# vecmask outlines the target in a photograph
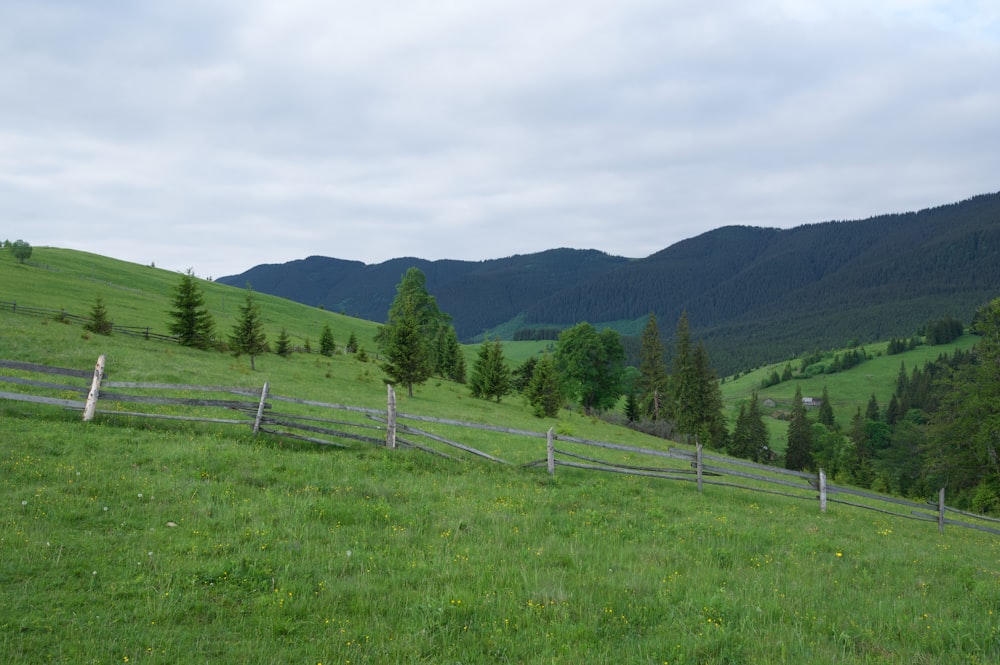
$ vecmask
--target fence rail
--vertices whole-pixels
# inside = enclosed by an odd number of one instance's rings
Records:
[[[394,389],[389,385],[386,410],[316,401],[273,394],[266,383],[260,388],[103,381],[105,356],[100,357],[93,371],[57,367],[0,359],[0,381],[20,389],[0,392],[0,399],[42,404],[83,411],[85,421],[99,415],[183,421],[247,427],[257,432],[324,446],[346,447],[345,440],[377,445],[410,447],[457,461],[465,458],[440,451],[440,445],[494,463],[512,465],[506,460],[409,423],[428,423],[546,440],[546,458],[519,465],[524,469],[545,465],[549,474],[555,474],[556,467],[696,483],[700,492],[704,485],[729,487],[812,501],[819,499],[820,511],[825,513],[828,502],[873,511],[902,518],[937,522],[940,532],[947,524],[1000,535],[999,528],[947,518],[947,511],[979,522],[1000,523],[1000,519],[985,517],[946,506],[942,488],[936,502],[922,503],[828,483],[822,470],[815,474],[788,470],[705,453],[697,443],[694,451],[671,448],[663,450],[558,435],[552,430],[540,432],[396,412]],[[24,374],[57,376],[90,380],[90,384],[57,383],[30,378]],[[607,460],[583,453],[589,448],[624,453],[626,461]],[[274,402],[318,409],[320,414],[273,410]],[[116,408],[98,409],[98,402],[113,402]],[[341,411],[348,416],[332,418],[328,411]],[[67,399],[66,391],[78,393],[81,399]],[[633,455],[647,458],[649,463],[631,461]],[[199,392],[215,394],[204,398],[189,396]],[[123,409],[124,404],[137,405],[139,410]],[[424,439],[432,444],[418,443],[415,438]],[[152,395],[133,391],[156,391]],[[106,387],[117,392],[103,392]],[[161,407],[160,412],[147,407]],[[865,501],[849,500],[838,495]]]
[[[70,313],[62,309],[54,309],[28,306],[12,301],[0,301],[0,309],[22,314],[61,321],[85,326],[92,322],[90,317]],[[112,333],[163,341],[177,342],[179,338],[175,336],[155,332],[148,326],[131,326],[119,325],[112,322],[111,327]]]

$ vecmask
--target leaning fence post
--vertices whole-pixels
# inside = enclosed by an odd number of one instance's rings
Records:
[[[83,418],[85,422],[91,421],[94,417],[99,396],[101,384],[103,378],[106,356],[103,354],[99,356],[96,364],[91,386],[85,406]]]
[[[697,478],[697,489],[700,494],[702,490],[702,445],[698,437],[695,437],[696,447],[696,456]]]
[[[388,399],[387,408],[387,413],[386,446],[391,449],[397,448],[396,441],[396,398],[393,385],[387,384]]]
[[[554,428],[550,427],[547,433],[547,468],[550,475],[554,476],[555,467],[554,450]]]
[[[944,532],[945,508],[945,488],[941,488],[939,491],[939,496],[938,507],[939,511],[938,518],[938,525],[940,534]]]
[[[826,475],[821,467],[818,472],[819,493],[820,507],[821,513],[825,513],[827,506],[827,498]]]
[[[259,403],[253,428],[253,434],[257,435],[259,431],[260,425],[265,407],[266,399],[268,395],[269,385],[266,381],[262,388],[262,389]]]

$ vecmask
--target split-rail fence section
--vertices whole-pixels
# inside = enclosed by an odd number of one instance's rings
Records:
[[[274,394],[266,382],[261,388],[252,388],[110,381],[105,375],[105,356],[100,356],[93,371],[55,367],[0,359],[0,382],[20,387],[14,391],[0,391],[0,399],[36,403],[83,411],[83,421],[91,421],[98,415],[174,420],[246,427],[259,433],[326,446],[346,447],[345,440],[392,447],[404,446],[456,460],[456,451],[501,464],[514,465],[496,456],[418,427],[419,422],[545,439],[545,458],[518,465],[523,468],[545,467],[550,475],[559,467],[697,483],[699,493],[706,484],[781,495],[797,499],[818,500],[820,511],[825,512],[829,502],[870,510],[898,517],[936,522],[941,533],[948,524],[1000,535],[1000,519],[985,517],[946,506],[943,487],[934,502],[922,503],[828,483],[823,469],[815,473],[798,472],[705,453],[699,443],[694,450],[668,448],[663,450],[557,435],[552,428],[543,433],[397,412],[394,388],[388,384],[385,410],[307,400]],[[644,465],[603,460],[582,453],[592,448],[655,459]],[[277,403],[355,414],[355,420],[305,414],[301,408],[276,411]],[[59,376],[85,380],[75,384],[30,378],[38,375]],[[976,523],[948,518],[947,514],[958,514]],[[214,397],[190,397],[196,393],[215,393]],[[77,399],[51,395],[77,393]],[[115,408],[98,409],[102,402]],[[219,417],[220,409],[229,417]]]

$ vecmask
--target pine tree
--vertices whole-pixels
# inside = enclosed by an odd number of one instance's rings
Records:
[[[534,415],[538,417],[556,417],[562,404],[562,397],[559,378],[555,364],[551,356],[546,353],[538,361],[534,369],[531,380],[525,391],[529,403],[533,408]]]
[[[637,400],[642,406],[641,411],[654,420],[659,420],[666,414],[661,414],[661,406],[665,402],[669,379],[664,358],[664,349],[658,328],[657,321],[654,313],[650,313],[647,324],[642,332],[640,340],[639,363],[639,378],[636,386],[638,393]]]
[[[734,431],[729,443],[728,451],[734,456],[762,463],[770,461],[769,435],[759,407],[759,399],[757,393],[753,391],[749,405],[741,404]]]
[[[676,347],[672,377],[672,389],[674,417],[679,432],[688,436],[696,436],[713,448],[724,448],[728,435],[722,410],[721,390],[714,372],[711,368],[707,352],[702,342],[692,348],[686,312],[682,312],[675,335]]]
[[[286,328],[282,327],[282,328],[276,341],[275,351],[277,355],[286,358],[291,355],[291,341]]]
[[[519,366],[512,371],[513,389],[518,392],[524,393],[530,383],[539,360],[534,356],[530,356]]]
[[[213,342],[215,323],[205,304],[204,298],[195,280],[193,272],[190,268],[181,278],[175,289],[172,299],[173,309],[170,313],[173,320],[169,327],[171,334],[177,337],[180,344],[191,347],[203,349],[209,348]]]
[[[441,326],[449,323],[450,318],[439,310],[435,299],[427,293],[425,276],[418,268],[410,268],[397,286],[397,293],[390,307],[385,325],[381,326],[375,337],[376,341],[388,360],[382,367],[392,381],[399,382],[407,386],[409,395],[413,395],[413,385],[423,383],[433,375],[438,363],[436,343]]]
[[[239,310],[239,318],[235,324],[229,339],[231,350],[238,357],[243,354],[249,355],[251,363],[251,369],[255,371],[255,357],[265,353],[268,349],[267,341],[259,308],[255,301],[252,289],[248,286],[246,290],[245,301]]]
[[[320,337],[320,354],[328,357],[333,355],[335,351],[335,343],[332,331],[329,324],[324,324]]]
[[[348,341],[345,347],[346,353],[354,354],[358,352],[358,341],[355,332],[352,330],[349,336]]]
[[[675,333],[675,348],[671,378],[672,414],[679,432],[689,437],[697,433],[700,417],[698,413],[698,405],[700,393],[700,376],[694,360],[690,333],[686,311],[683,311],[678,321]]]
[[[817,416],[817,421],[825,426],[831,431],[835,431],[837,427],[834,415],[826,386],[824,385],[822,393],[821,402]]]
[[[440,376],[461,383],[465,382],[465,367],[461,349],[454,327],[450,324],[442,324],[439,329],[437,339],[437,352],[436,356],[437,364],[436,372]]]
[[[92,308],[90,314],[90,319],[84,326],[85,329],[96,334],[105,335],[111,335],[113,327],[112,323],[109,319],[105,304],[103,300],[102,296],[98,295]]]
[[[812,451],[813,444],[811,427],[802,398],[801,389],[797,387],[793,402],[792,414],[788,427],[785,468],[790,470],[801,471],[812,468],[813,464]]]
[[[502,343],[498,340],[492,342],[484,341],[481,346],[476,360],[473,366],[469,380],[469,386],[474,397],[485,399],[495,399],[499,403],[504,395],[508,394],[511,389],[511,372],[504,359]]]
[[[383,365],[383,369],[393,382],[401,383],[407,387],[408,395],[413,397],[413,385],[425,382],[433,373],[433,354],[427,339],[422,333],[416,315],[403,310],[391,327],[384,327],[389,331],[382,337],[384,350],[387,360]]]

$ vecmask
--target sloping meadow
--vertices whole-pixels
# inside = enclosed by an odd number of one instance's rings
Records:
[[[391,450],[364,444],[337,449],[250,435],[248,430],[110,416],[82,424],[78,412],[0,401],[0,595],[0,649],[8,662],[106,663],[111,662],[381,663],[392,662],[890,663],[995,662],[1000,656],[1000,538],[950,527],[943,536],[928,525],[837,505],[821,515],[815,503],[709,485],[701,495],[691,484],[562,469],[556,475],[477,460],[457,462],[414,450]],[[86,340],[63,324],[19,323],[6,314],[2,355],[31,356],[29,338],[42,345],[50,361],[77,365],[99,348],[128,361],[114,370],[127,376],[179,374],[189,382],[220,384],[225,377],[253,386],[266,376],[292,394],[330,401],[381,403],[385,391],[373,367],[346,357],[267,359],[268,372],[249,373],[233,358],[128,339]],[[516,400],[498,406],[461,396],[452,385],[430,383],[400,408],[512,426],[561,426],[582,437],[615,438],[609,426],[568,413],[558,421],[534,420]],[[501,436],[491,452],[506,450]]]

